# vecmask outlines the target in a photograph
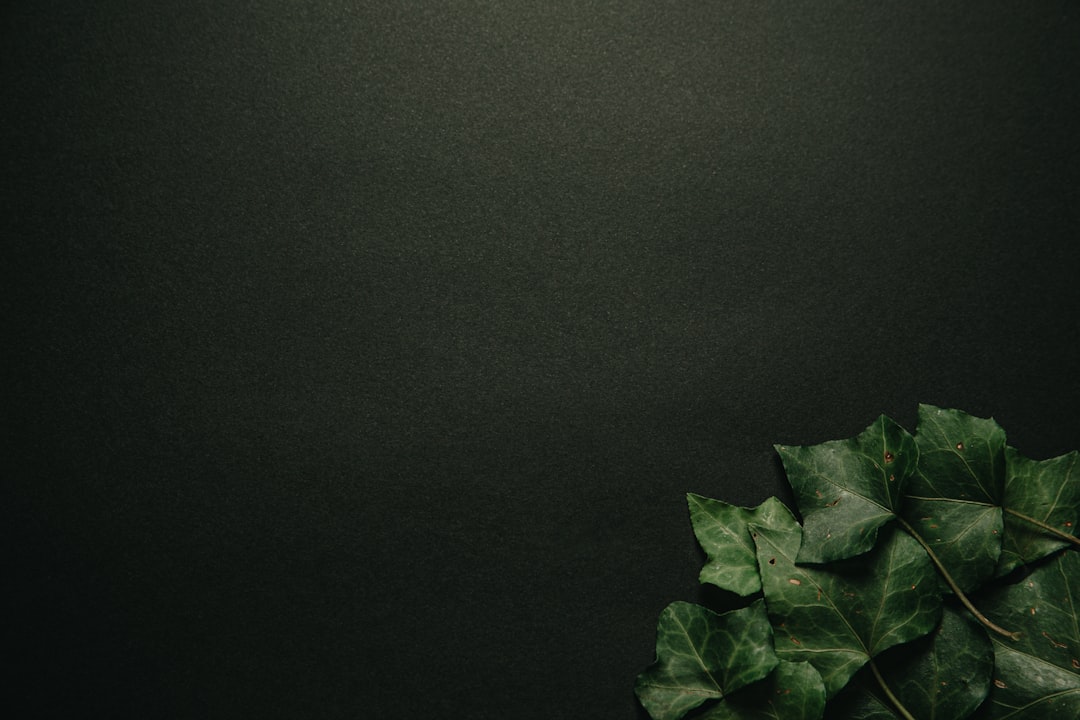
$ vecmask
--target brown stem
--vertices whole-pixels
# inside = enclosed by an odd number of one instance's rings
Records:
[[[878,683],[887,697],[905,720],[916,720],[912,714],[907,710],[887,685],[879,669],[872,658],[869,661],[869,665]]]
[[[1042,529],[1052,534],[1061,540],[1070,542],[1076,545],[1080,546],[1080,538],[1062,531],[1048,524],[1009,508],[1003,508],[1004,511],[1020,519],[1037,526]]]
[[[992,622],[975,607],[955,582],[933,550],[914,528],[901,517],[897,516],[898,521],[922,546],[952,591],[960,601],[984,626],[1003,636],[1013,640],[1018,640],[1020,636],[1019,632],[1008,631]]]

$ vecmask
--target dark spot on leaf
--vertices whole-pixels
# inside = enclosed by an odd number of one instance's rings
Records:
[[[1066,644],[1055,641],[1053,638],[1049,636],[1047,632],[1044,631],[1040,634],[1045,638],[1056,648],[1066,648],[1067,646]]]
[[[890,463],[894,461],[894,454],[889,451],[885,451],[884,455],[884,459],[886,463]]]
[[[825,503],[825,507],[834,507],[840,502],[841,498],[837,498],[837,499],[829,503]]]
[[[768,564],[773,565],[777,564],[776,563],[776,558],[774,557],[769,559]]]

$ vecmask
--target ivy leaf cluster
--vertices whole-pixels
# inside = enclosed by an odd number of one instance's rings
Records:
[[[748,599],[747,607],[722,614],[691,603],[675,602],[662,612],[658,625],[655,662],[636,679],[635,693],[654,720],[860,719],[902,720],[1080,717],[1080,542],[1080,452],[1041,461],[1029,460],[1007,444],[1004,431],[993,419],[977,418],[961,411],[921,405],[914,435],[883,415],[856,437],[809,446],[777,446],[802,522],[776,497],[748,509],[691,493],[687,497],[692,528],[707,557],[699,579]]]

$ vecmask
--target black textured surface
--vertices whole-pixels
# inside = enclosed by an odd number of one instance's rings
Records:
[[[7,684],[19,717],[639,718],[632,678],[651,661],[655,618],[673,599],[727,603],[696,588],[699,559],[682,496],[688,490],[751,505],[784,487],[772,442],[809,443],[855,434],[883,411],[912,428],[918,401],[996,415],[1017,447],[1038,458],[1080,447],[1077,368],[1080,252],[1080,10],[1070,2],[937,4],[339,2],[7,3],[0,15],[5,364],[15,369],[6,394],[7,653],[21,666]]]

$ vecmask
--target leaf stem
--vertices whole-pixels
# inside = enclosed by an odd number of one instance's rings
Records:
[[[1004,506],[1003,510],[1020,519],[1037,526],[1042,529],[1054,535],[1060,539],[1080,546],[1080,538],[1062,531],[1050,525],[1024,514]]]
[[[869,665],[878,683],[890,701],[905,720],[916,720],[912,714],[908,711],[890,689],[876,664],[872,658],[869,661]]]
[[[1019,640],[1020,633],[1006,630],[991,621],[976,608],[955,582],[931,547],[909,523],[897,514],[897,519],[904,528],[924,549],[954,594],[967,609],[987,628],[1003,636],[1013,640]]]

